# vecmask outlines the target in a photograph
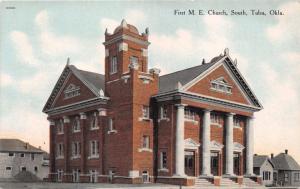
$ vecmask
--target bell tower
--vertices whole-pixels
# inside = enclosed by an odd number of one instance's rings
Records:
[[[128,24],[123,19],[121,23],[112,34],[105,32],[105,40],[104,44],[105,48],[105,95],[109,97],[109,101],[107,107],[107,117],[108,121],[105,133],[105,147],[104,152],[105,156],[104,169],[105,174],[109,174],[110,172],[114,172],[115,176],[121,176],[125,180],[120,182],[138,183],[143,181],[141,180],[143,173],[153,177],[153,123],[151,115],[151,105],[150,101],[153,95],[158,94],[159,69],[148,69],[148,48],[149,44],[148,39],[149,32],[147,28],[141,35],[135,26]]]
[[[129,72],[130,67],[137,69],[142,72],[147,72],[148,66],[148,45],[150,44],[148,41],[148,28],[146,28],[145,33],[140,34],[135,26],[129,24],[123,19],[120,25],[114,30],[113,34],[108,33],[106,28],[105,35],[105,42],[103,43],[105,47],[105,76],[106,82],[119,78],[125,73]]]

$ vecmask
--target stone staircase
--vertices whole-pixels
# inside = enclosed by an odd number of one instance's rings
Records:
[[[249,187],[264,187],[261,185],[249,178],[243,178],[243,185]]]
[[[197,178],[195,179],[195,183],[194,187],[197,188],[208,187],[212,187],[215,185],[207,179],[205,178]]]
[[[220,182],[220,186],[227,187],[240,187],[240,185],[236,182],[232,180],[229,178],[222,178]]]

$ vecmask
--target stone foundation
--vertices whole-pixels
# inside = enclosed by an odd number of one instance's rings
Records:
[[[159,183],[170,184],[174,185],[187,186],[193,186],[195,184],[195,180],[194,178],[182,177],[157,177],[156,182]]]

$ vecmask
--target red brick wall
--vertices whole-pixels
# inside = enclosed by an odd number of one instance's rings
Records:
[[[191,87],[188,91],[201,94],[218,98],[232,101],[249,105],[249,104],[245,98],[242,94],[238,87],[231,78],[228,74],[225,69],[222,65],[211,73],[205,77],[200,81]],[[211,81],[212,81],[219,78],[220,77],[224,77],[224,78],[228,83],[228,84],[232,86],[232,93],[231,95],[219,92],[214,91],[210,89],[211,87]]]
[[[60,95],[56,100],[54,104],[54,107],[57,107],[66,105],[78,102],[96,97],[96,95],[92,93],[88,87],[87,87],[71,72],[70,71],[70,76],[67,81],[67,82],[62,90]],[[66,99],[63,91],[70,85],[70,84],[74,84],[76,86],[80,86],[80,94],[81,95]]]

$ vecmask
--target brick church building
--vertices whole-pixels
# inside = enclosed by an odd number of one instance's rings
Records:
[[[112,34],[105,32],[105,75],[78,69],[68,61],[48,99],[42,111],[47,114],[50,125],[50,170],[49,177],[50,181],[67,182],[101,182],[124,183],[139,183],[156,182],[173,184],[206,186],[211,185],[222,185],[257,184],[261,179],[253,174],[253,118],[254,112],[261,110],[262,106],[237,68],[237,63],[230,58],[228,48],[222,54],[214,58],[209,62],[204,61],[194,67],[160,76],[157,68],[148,69],[148,29],[143,33],[139,33],[136,27],[127,23],[124,19]]]

